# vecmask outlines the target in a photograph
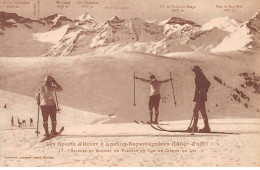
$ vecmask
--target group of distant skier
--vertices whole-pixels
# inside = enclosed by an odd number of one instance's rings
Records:
[[[41,110],[43,119],[43,126],[45,133],[46,139],[57,135],[56,127],[57,125],[56,115],[57,111],[57,105],[54,94],[63,90],[61,86],[56,82],[54,78],[50,76],[45,76],[44,82],[36,92],[36,100],[38,105]],[[210,129],[206,112],[205,103],[207,100],[207,93],[210,86],[210,83],[205,76],[199,66],[194,66],[192,70],[195,74],[195,93],[193,101],[196,103],[193,112],[192,121],[193,123],[188,127],[187,132],[210,132]],[[162,81],[157,80],[155,76],[151,74],[150,79],[141,78],[134,76],[134,79],[140,80],[147,83],[151,85],[151,89],[148,106],[149,110],[150,120],[147,122],[153,124],[158,124],[159,110],[160,101],[161,97],[160,94],[160,90],[161,84],[166,83],[173,80],[172,78]],[[198,114],[200,110],[204,121],[204,128],[198,129],[197,122],[198,124]],[[48,128],[48,119],[49,115],[51,119],[51,126],[52,128],[50,134]],[[153,107],[155,111],[155,118],[153,121]]]
[[[26,125],[26,120],[22,120],[22,123],[18,118],[17,123],[17,124],[19,128],[27,126]],[[11,126],[15,126],[14,123],[14,119],[12,115],[11,122]],[[33,120],[34,119],[30,118],[30,125],[28,126],[33,126]]]

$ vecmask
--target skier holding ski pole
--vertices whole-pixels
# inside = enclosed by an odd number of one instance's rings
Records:
[[[206,115],[205,101],[207,101],[207,93],[210,86],[210,83],[205,76],[199,66],[194,66],[194,68],[192,70],[195,74],[196,75],[195,80],[195,84],[196,86],[194,100],[192,101],[196,102],[193,112],[193,118],[192,116],[193,122],[193,123],[192,127],[189,127],[187,131],[194,132],[198,132],[198,126],[197,128],[198,118],[198,112],[200,111],[202,115],[204,122],[204,128],[199,130],[199,132],[210,132],[210,128],[209,126],[207,114]],[[192,120],[191,121],[192,123]],[[191,123],[190,124],[191,126]]]
[[[150,92],[149,102],[148,106],[149,106],[150,117],[150,121],[146,122],[148,123],[151,123],[158,124],[159,109],[160,99],[161,99],[160,92],[160,88],[162,83],[165,83],[170,81],[173,79],[169,79],[162,81],[157,80],[154,75],[151,75],[149,80],[142,78],[137,77],[135,76],[134,78],[150,84],[151,88],[151,94]],[[155,121],[153,121],[153,108],[155,108]]]
[[[50,76],[47,76],[46,75],[44,84],[40,86],[40,87],[36,93],[36,100],[38,105],[41,109],[43,118],[43,125],[45,132],[46,139],[47,138],[51,138],[49,137],[57,135],[56,128],[57,123],[56,118],[56,114],[57,110],[56,103],[54,97],[54,93],[57,91],[62,91],[62,87],[56,82],[54,78]],[[48,127],[48,117],[50,116],[52,124],[52,127],[51,134],[49,134]]]

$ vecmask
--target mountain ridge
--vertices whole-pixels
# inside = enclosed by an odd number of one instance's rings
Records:
[[[15,46],[16,43],[14,39],[9,39],[6,37],[19,37],[19,32],[24,30],[28,44],[20,45],[20,48],[28,48],[31,43],[40,44],[39,48],[44,47],[44,49],[38,49],[37,55],[50,56],[62,56],[73,55],[92,52],[96,53],[103,52],[115,52],[119,51],[136,52],[140,52],[161,55],[168,55],[168,53],[195,51],[205,51],[214,53],[230,51],[239,51],[256,50],[260,48],[259,33],[260,24],[259,16],[259,12],[246,22],[242,22],[225,16],[212,19],[203,25],[200,25],[192,21],[176,17],[171,17],[167,20],[150,22],[144,20],[140,18],[125,19],[118,16],[114,16],[99,24],[91,14],[85,12],[76,19],[70,19],[63,15],[58,13],[35,20],[29,18],[25,18],[17,14],[0,11],[0,40],[3,39],[8,46],[12,46],[12,49],[16,49]],[[237,34],[241,34],[247,41],[243,42],[239,45],[235,47],[230,47],[230,41],[234,41]],[[13,53],[4,49],[3,55],[7,56]],[[30,53],[33,55],[33,51]]]

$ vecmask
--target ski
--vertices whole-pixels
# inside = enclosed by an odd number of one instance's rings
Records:
[[[150,123],[146,123],[143,121],[140,122],[144,124],[148,124],[161,125],[169,125],[169,124],[157,123],[159,124]]]
[[[134,121],[135,123],[140,125],[141,124],[146,125],[150,125],[150,123],[146,123],[143,121],[142,120],[139,122],[135,120]],[[159,125],[170,125],[168,124],[160,124],[159,122]],[[158,125],[157,123],[156,125]]]
[[[135,120],[133,121],[137,124],[149,124],[142,121],[139,122]]]
[[[186,130],[169,130],[161,127],[157,125],[157,127],[161,130],[168,132],[180,132],[189,133],[193,133]],[[212,132],[193,132],[196,133],[202,133],[217,134],[239,134],[237,133],[220,132],[214,131]]]
[[[156,127],[151,124],[150,125],[151,127],[156,130],[161,131],[165,131]]]
[[[168,130],[161,127],[157,125],[157,128],[161,130],[161,131],[172,132],[189,132],[186,130]]]
[[[141,123],[144,124],[152,124],[150,123],[145,123],[145,122],[141,120]]]
[[[52,140],[50,139],[57,137],[55,136],[59,136],[64,130],[64,127],[62,127],[57,134],[58,135],[48,137],[47,139],[47,137],[43,138],[40,142],[44,142],[48,140]]]

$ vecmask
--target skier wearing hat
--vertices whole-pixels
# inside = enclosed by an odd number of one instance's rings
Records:
[[[200,111],[202,115],[204,122],[204,128],[199,130],[199,132],[210,132],[210,128],[209,126],[207,114],[206,115],[205,101],[207,101],[207,94],[210,84],[210,83],[205,76],[199,66],[194,66],[194,67],[192,70],[195,74],[196,75],[195,80],[196,89],[195,90],[195,95],[193,101],[196,102],[193,112],[193,119],[194,117],[193,126],[190,128],[188,128],[188,131],[198,132],[197,122],[198,124],[198,112]]]
[[[151,86],[151,91],[149,99],[149,105],[148,103],[150,115],[150,121],[146,122],[148,123],[151,123],[158,124],[159,108],[160,98],[161,100],[160,91],[160,87],[162,83],[164,83],[168,82],[173,79],[169,79],[162,81],[158,81],[153,74],[152,76],[151,74],[150,79],[151,80],[145,80],[147,79],[137,77],[135,76],[134,78],[150,84]],[[153,108],[155,108],[155,120],[154,122],[152,118],[153,116]]]
[[[45,135],[47,138],[51,136],[50,135],[54,136],[57,134],[56,129],[57,122],[56,119],[56,111],[57,113],[56,103],[54,99],[54,92],[58,91],[62,91],[62,87],[56,82],[54,78],[50,76],[47,76],[46,75],[44,84],[40,86],[40,87],[36,93],[36,99],[37,103],[40,107],[42,112],[43,120],[43,126],[45,131]],[[51,134],[49,134],[48,127],[48,117],[50,116],[52,124],[52,127]]]

